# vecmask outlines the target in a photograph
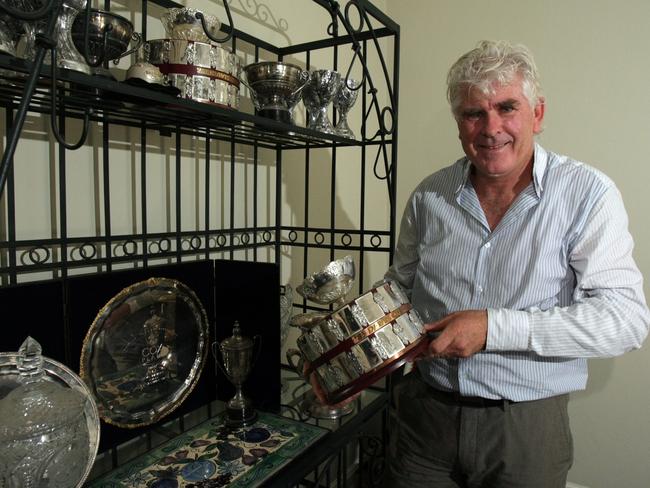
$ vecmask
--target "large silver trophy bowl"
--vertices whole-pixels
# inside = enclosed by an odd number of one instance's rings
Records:
[[[309,81],[303,91],[303,102],[309,113],[309,119],[308,128],[321,132],[330,134],[334,134],[335,130],[328,117],[327,111],[330,104],[333,100],[339,88],[340,84],[341,76],[338,72],[330,70],[315,70],[310,73]]]
[[[253,368],[256,357],[259,352],[261,344],[261,336],[256,336],[252,339],[242,335],[239,323],[235,321],[232,335],[220,343],[215,341],[212,345],[213,351],[217,365],[235,388],[235,395],[226,403],[226,425],[236,428],[248,426],[254,423],[257,418],[257,414],[250,399],[243,395],[242,386]]]
[[[351,256],[347,256],[330,262],[319,270],[306,277],[301,285],[297,287],[296,291],[305,298],[322,305],[332,305],[337,306],[343,303],[347,294],[353,286],[355,275],[355,265]],[[355,404],[351,403],[328,405],[320,401],[312,389],[305,394],[301,404],[302,410],[315,418],[328,419],[337,419],[352,412]],[[310,312],[294,316],[289,324],[300,329],[303,336],[319,325],[326,316],[327,312]],[[298,374],[303,376],[305,369],[305,356],[297,349],[291,348],[286,351],[287,361]]]
[[[339,113],[339,119],[334,129],[336,134],[340,136],[352,139],[356,138],[354,133],[349,126],[347,119],[347,114],[354,105],[357,99],[358,95],[359,82],[350,78],[342,79],[338,90],[333,101],[333,105]]]
[[[252,100],[258,115],[291,124],[293,123],[293,109],[300,100],[303,89],[309,79],[309,73],[297,66],[291,64],[279,62],[260,62],[245,66],[242,71],[245,78],[245,83],[250,91]]]

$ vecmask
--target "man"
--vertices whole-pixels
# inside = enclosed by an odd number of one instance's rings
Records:
[[[631,256],[633,246],[621,197],[613,182],[595,168],[543,149],[533,139],[542,129],[545,107],[533,58],[527,48],[503,42],[484,41],[453,64],[448,76],[448,96],[466,157],[426,178],[415,190],[406,205],[393,265],[386,275],[410,291],[412,304],[421,314],[434,337],[413,372],[405,376],[395,388],[392,430],[385,487],[565,487],[573,452],[567,412],[568,393],[586,388],[588,357],[612,357],[639,347],[647,335],[650,316],[642,290],[642,278]]]

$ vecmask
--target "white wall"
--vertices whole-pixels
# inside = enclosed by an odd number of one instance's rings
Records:
[[[547,101],[545,130],[538,140],[547,148],[588,162],[611,176],[622,191],[630,219],[630,228],[636,242],[635,257],[646,279],[646,296],[650,280],[650,229],[647,223],[649,166],[647,152],[650,126],[647,115],[650,111],[650,37],[648,30],[650,3],[646,0],[578,0],[537,2],[514,0],[493,0],[489,2],[448,0],[387,0],[388,13],[401,27],[400,107],[399,116],[398,215],[402,212],[406,198],[424,176],[462,156],[455,126],[445,100],[445,76],[450,64],[482,39],[506,39],[528,45],[536,56]],[[595,488],[645,488],[650,486],[650,346],[616,359],[590,361],[590,379],[587,391],[573,394],[570,409],[575,447],[575,463],[569,475],[570,482]]]

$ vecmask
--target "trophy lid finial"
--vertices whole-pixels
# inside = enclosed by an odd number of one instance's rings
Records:
[[[246,337],[241,334],[241,328],[239,322],[236,320],[234,321],[232,335],[226,339],[221,343],[221,350],[244,350],[251,349],[254,345],[252,340],[250,338]]]

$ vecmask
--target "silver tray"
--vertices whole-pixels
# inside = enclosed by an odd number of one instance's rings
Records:
[[[169,414],[180,405],[196,385],[207,356],[209,333],[207,316],[201,303],[192,290],[178,281],[165,278],[151,278],[127,287],[110,300],[98,314],[83,343],[81,359],[81,376],[87,383],[96,401],[100,416],[107,422],[122,427],[133,428],[154,423]]]

